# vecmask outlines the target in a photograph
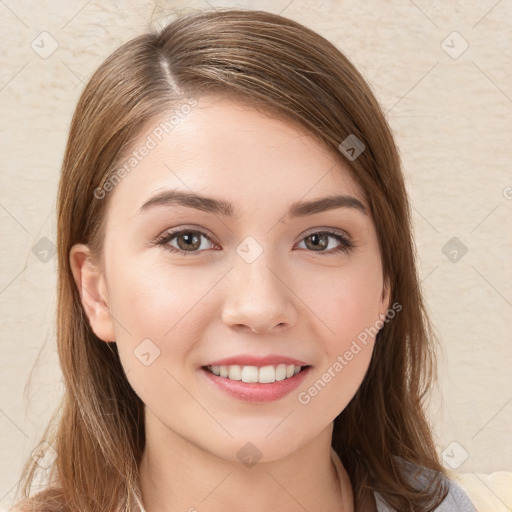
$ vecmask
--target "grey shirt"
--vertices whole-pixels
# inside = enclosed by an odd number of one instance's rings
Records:
[[[443,502],[435,509],[435,512],[477,512],[474,506],[465,492],[454,482],[443,475],[443,479],[448,483],[449,491]],[[409,482],[414,483],[415,489],[420,489],[428,486],[435,474],[433,470],[417,466],[399,457],[395,456],[400,462],[408,477]],[[399,512],[389,506],[378,492],[374,492],[374,495],[377,508],[377,512]],[[331,454],[333,461],[337,467],[341,462],[336,452],[331,448]]]

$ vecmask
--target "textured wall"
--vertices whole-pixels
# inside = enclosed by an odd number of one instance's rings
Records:
[[[0,507],[9,505],[21,466],[38,441],[60,394],[60,374],[55,347],[55,305],[56,259],[52,252],[55,239],[55,200],[60,166],[72,112],[86,80],[109,53],[172,10],[191,7],[232,6],[269,10],[303,22],[335,43],[360,69],[384,107],[400,147],[413,207],[420,271],[429,308],[444,350],[439,362],[439,386],[435,389],[430,409],[439,449],[448,467],[464,472],[488,472],[512,469],[511,427],[512,421],[512,346],[510,332],[512,311],[511,228],[512,198],[511,145],[512,83],[512,2],[492,0],[449,2],[427,0],[347,1],[280,0],[235,2],[186,2],[118,1],[22,2],[0,1],[1,60],[0,65],[1,144],[0,149],[0,240],[1,379],[0,396]],[[24,391],[31,374],[31,388]]]

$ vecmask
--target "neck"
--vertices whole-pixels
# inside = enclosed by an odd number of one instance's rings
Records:
[[[259,462],[249,467],[239,461],[221,458],[171,431],[152,417],[146,424],[146,446],[139,469],[140,488],[145,512],[203,512],[224,512],[228,510],[271,510],[275,512],[334,512],[353,512],[353,497],[349,478],[340,461],[336,465],[331,455],[332,424],[309,443],[279,459],[266,462]],[[146,410],[146,418],[152,414]]]

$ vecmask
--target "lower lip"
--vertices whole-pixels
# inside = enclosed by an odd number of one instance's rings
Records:
[[[232,380],[228,378],[217,376],[202,367],[201,370],[211,382],[215,384],[220,389],[232,396],[238,399],[251,402],[269,402],[278,400],[288,394],[299,386],[303,381],[312,367],[308,366],[292,377],[271,383],[248,383],[241,381]]]

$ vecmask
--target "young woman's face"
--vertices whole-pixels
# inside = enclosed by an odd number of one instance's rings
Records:
[[[167,113],[140,137],[127,174],[110,192],[103,251],[104,263],[101,291],[113,317],[91,318],[91,324],[99,338],[116,341],[122,363],[132,387],[145,404],[147,419],[162,436],[169,431],[213,454],[235,461],[242,447],[267,461],[282,457],[331,429],[333,419],[345,408],[361,384],[371,358],[375,333],[389,305],[375,228],[362,192],[342,163],[319,142],[288,123],[265,117],[249,106],[223,98],[205,97],[167,134],[160,123],[170,120]],[[297,374],[293,366],[308,367]],[[243,382],[257,379],[276,382]]]

